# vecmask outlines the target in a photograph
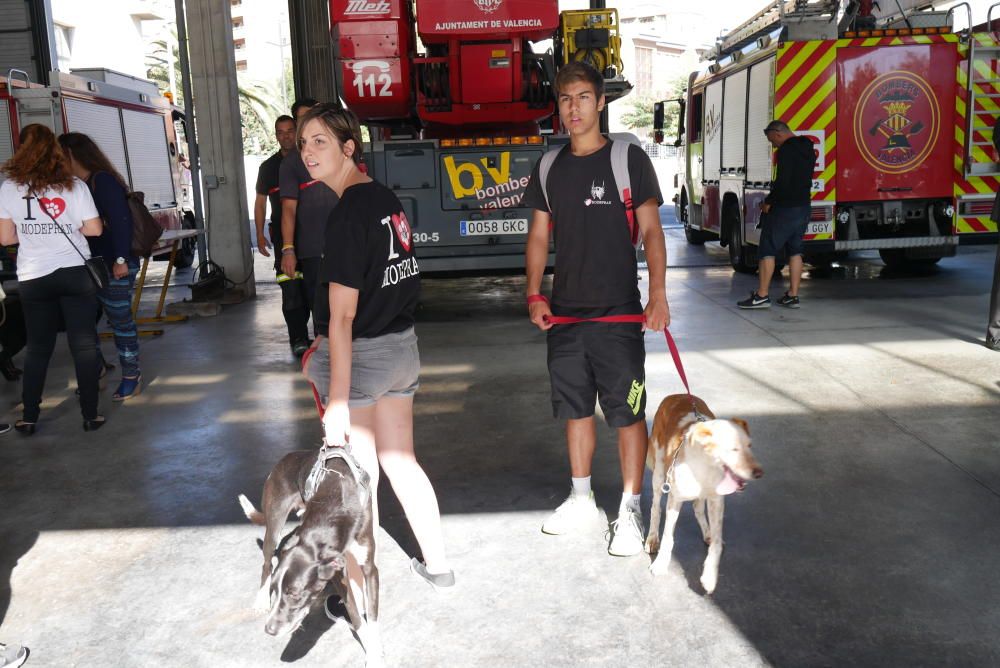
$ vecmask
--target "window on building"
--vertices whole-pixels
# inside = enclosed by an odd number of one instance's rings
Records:
[[[232,26],[234,29],[243,28],[244,22],[242,17],[234,17],[232,20]]]
[[[236,61],[236,70],[239,71],[246,71],[247,69],[247,61],[245,60],[240,60]]]
[[[242,0],[231,0],[231,6],[236,7],[237,7],[242,5]]]
[[[238,50],[246,47],[246,38],[238,38],[233,40],[234,48]]]
[[[635,51],[635,70],[636,74],[635,91],[638,96],[649,96],[653,94],[653,68],[654,52],[653,48],[636,46]]]
[[[53,28],[58,64],[57,68],[64,71],[69,71],[72,58],[72,48],[73,44],[74,28],[56,23],[54,23]]]

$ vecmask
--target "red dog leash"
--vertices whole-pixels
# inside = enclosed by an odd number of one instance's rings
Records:
[[[546,317],[546,321],[554,325],[575,324],[585,322],[620,323],[630,323],[645,324],[645,316],[641,314],[634,314],[630,315],[620,315],[604,316],[593,318],[581,318],[551,315]],[[664,332],[666,342],[679,376],[685,388],[696,417],[699,421],[704,421],[703,417],[696,406],[676,344],[669,330],[665,327]],[[527,299],[528,305],[538,302],[549,304],[549,300],[543,295],[530,295]]]

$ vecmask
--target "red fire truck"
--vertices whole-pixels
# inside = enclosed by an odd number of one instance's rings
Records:
[[[678,145],[684,146],[684,168],[678,176],[677,213],[691,244],[718,238],[729,250],[731,265],[738,271],[756,270],[759,208],[772,180],[773,152],[762,131],[772,117],[786,121],[793,131],[813,140],[817,157],[812,190],[812,216],[805,236],[807,259],[819,264],[851,250],[877,249],[886,265],[928,265],[954,254],[961,236],[995,234],[997,225],[987,220],[999,170],[990,139],[997,116],[997,42],[992,34],[953,34],[953,13],[912,8],[893,15],[876,8],[872,1],[778,0],[720,40],[703,69],[691,74],[682,110]],[[660,122],[663,102],[654,114]]]
[[[422,271],[490,271],[523,268],[524,239],[531,212],[518,206],[533,167],[548,147],[566,139],[542,133],[543,125],[559,130],[552,86],[557,66],[575,59],[586,59],[604,73],[609,102],[631,90],[621,73],[616,9],[598,9],[558,12],[557,0],[466,0],[460,3],[441,0],[331,0],[330,8],[338,87],[347,106],[355,111],[371,132],[372,141],[366,160],[373,176],[393,188],[401,199],[412,227]],[[552,38],[555,52],[536,53],[531,44]]]
[[[24,72],[12,69],[7,78],[0,77],[0,164],[7,161],[16,149],[21,128],[32,123],[42,123],[59,134],[69,131],[83,132],[94,139],[132,189],[144,193],[146,206],[165,230],[193,226],[194,218],[190,210],[185,208],[182,195],[185,185],[182,181],[176,123],[181,125],[182,117],[167,99],[161,97],[154,83],[107,70],[78,70],[73,74],[51,71],[49,87],[32,83]],[[190,265],[193,248],[184,248],[185,264]]]

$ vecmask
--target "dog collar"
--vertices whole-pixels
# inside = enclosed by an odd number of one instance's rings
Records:
[[[347,465],[359,489],[359,495],[363,503],[370,492],[370,476],[360,465],[347,447],[331,447],[324,444],[320,449],[316,460],[307,478],[303,496],[307,503],[313,497],[328,473],[339,473],[327,467],[326,462],[332,459],[342,459]]]

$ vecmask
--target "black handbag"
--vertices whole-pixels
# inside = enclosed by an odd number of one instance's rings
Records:
[[[40,207],[43,212],[48,216],[58,230],[66,237],[67,241],[84,261],[84,264],[95,286],[99,290],[105,290],[109,286],[111,278],[107,266],[102,257],[95,257],[89,258],[85,257],[63,228],[55,220],[44,207]]]

